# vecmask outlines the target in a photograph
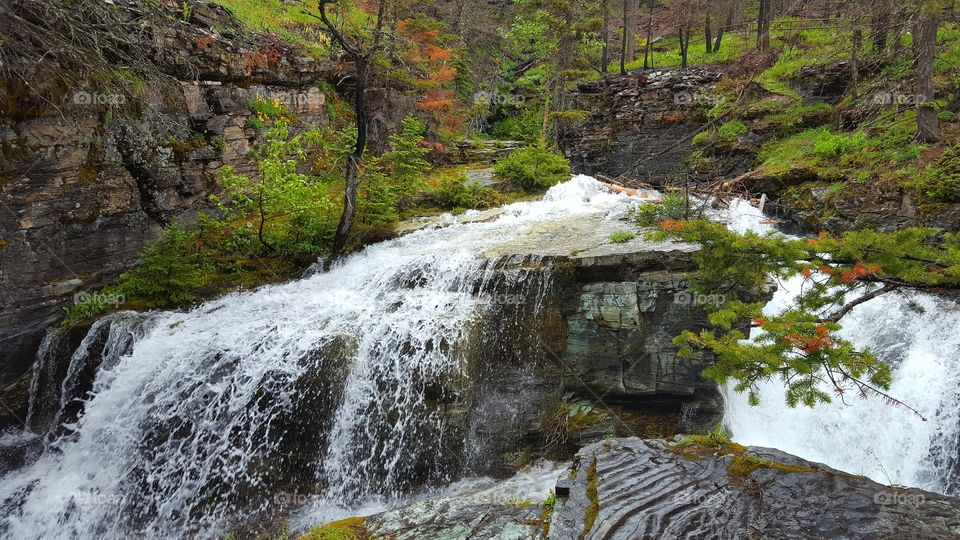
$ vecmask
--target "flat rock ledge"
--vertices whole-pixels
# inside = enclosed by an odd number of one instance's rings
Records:
[[[864,477],[848,474],[772,449],[745,447],[729,442],[713,444],[703,436],[672,443],[663,440],[613,439],[585,446],[576,456],[569,472],[558,479],[556,503],[551,507],[527,501],[489,501],[463,496],[434,499],[362,519],[350,520],[351,537],[361,538],[437,540],[592,539],[795,539],[799,538],[834,539],[953,539],[960,538],[960,500],[920,490],[884,486]]]

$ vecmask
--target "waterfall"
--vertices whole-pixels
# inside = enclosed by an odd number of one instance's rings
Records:
[[[813,409],[801,407],[791,409],[785,405],[783,384],[778,380],[767,381],[759,387],[761,405],[750,407],[745,395],[736,393],[730,383],[724,390],[726,401],[725,423],[739,443],[776,448],[854,474],[861,474],[881,483],[912,486],[952,495],[960,495],[960,466],[957,462],[960,443],[960,353],[960,306],[951,301],[920,292],[882,296],[857,307],[842,320],[841,336],[860,347],[869,347],[881,359],[892,365],[894,382],[889,393],[916,408],[927,418],[926,422],[905,408],[888,405],[878,398],[862,399],[853,395]],[[773,229],[759,211],[740,200],[731,207],[727,220],[733,230],[767,232]],[[786,308],[798,294],[803,279],[799,276],[782,284],[764,311],[773,315]]]
[[[463,472],[466,430],[455,431],[449,417],[469,397],[463,390],[472,375],[463,357],[473,341],[494,339],[477,330],[478,317],[502,294],[521,294],[537,308],[552,280],[538,259],[508,247],[541,223],[588,214],[623,217],[631,200],[608,192],[595,180],[581,176],[551,189],[542,201],[517,203],[502,208],[495,219],[477,220],[474,211],[462,217],[446,216],[444,227],[431,226],[352,255],[325,273],[211,301],[186,312],[153,313],[140,334],[121,343],[120,333],[105,352],[81,414],[34,463],[0,477],[0,532],[14,538],[185,537],[219,538],[243,516],[258,516],[280,508],[303,493],[318,493],[325,504],[355,505],[368,500],[392,500],[410,488],[411,481],[454,480]],[[90,345],[107,323],[98,323],[74,354],[58,408],[63,409]]]

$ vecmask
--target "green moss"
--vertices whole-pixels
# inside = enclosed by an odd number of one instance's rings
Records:
[[[552,490],[542,504],[542,510],[540,515],[541,531],[541,540],[546,540],[549,535],[551,518],[556,504],[556,493]]]
[[[727,142],[731,142],[737,140],[739,137],[748,133],[748,127],[741,120],[732,120],[721,125],[717,130],[717,137],[720,141]]]
[[[587,481],[586,494],[590,502],[586,510],[584,518],[584,527],[580,537],[581,540],[587,537],[594,526],[600,510],[598,490],[597,461],[595,457],[587,471]]]
[[[727,473],[731,480],[742,482],[746,480],[751,473],[761,468],[775,469],[787,472],[813,472],[809,467],[789,465],[761,458],[747,454],[747,448],[732,441],[729,436],[721,427],[717,426],[706,435],[695,435],[687,437],[669,448],[673,452],[689,460],[698,461],[709,456],[732,456],[732,460],[727,469]]]
[[[299,537],[299,540],[368,540],[370,536],[366,529],[365,518],[361,517],[349,518],[313,528],[307,533]]]
[[[934,200],[944,202],[960,202],[960,143],[946,152],[915,181],[915,187],[924,195]]]
[[[779,132],[792,132],[805,127],[812,127],[824,124],[829,121],[833,107],[826,103],[818,103],[807,105],[798,102],[781,111],[772,114],[767,117],[767,121]]]
[[[610,237],[610,241],[617,244],[625,243],[637,237],[635,233],[627,231],[618,231],[613,233]]]
[[[786,472],[798,473],[813,472],[813,470],[807,467],[796,465],[789,465],[761,458],[753,455],[744,454],[734,455],[734,457],[727,469],[727,474],[733,481],[745,481],[754,472],[759,469],[773,469]]]

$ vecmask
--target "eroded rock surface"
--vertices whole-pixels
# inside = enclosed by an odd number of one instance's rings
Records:
[[[884,486],[863,477],[851,475],[774,450],[757,448],[727,450],[697,449],[692,457],[683,453],[688,449],[656,440],[624,439],[593,444],[581,450],[569,498],[558,502],[552,518],[549,538],[562,539],[578,537],[616,539],[661,538],[956,538],[960,533],[960,500],[914,489],[897,489]],[[599,505],[596,512],[588,512],[591,504]]]
[[[664,440],[613,439],[589,445],[580,451],[571,470],[557,481],[570,492],[560,491],[552,511],[537,504],[481,503],[468,496],[438,499],[366,518],[365,529],[376,538],[435,540],[461,538],[500,539],[545,538],[553,540],[588,539],[618,540],[692,538],[731,539],[747,538],[948,539],[960,538],[960,500],[915,489],[892,488],[772,449],[740,447],[730,442],[717,449],[665,442]]]
[[[33,359],[43,331],[78,291],[95,289],[132,265],[142,247],[172,220],[191,222],[199,211],[210,210],[209,195],[219,192],[218,169],[231,164],[243,175],[257,172],[247,155],[259,134],[247,124],[253,115],[247,104],[258,97],[280,100],[298,117],[298,127],[326,122],[326,96],[317,84],[333,72],[333,62],[309,57],[303,51],[244,29],[226,9],[211,3],[191,3],[190,20],[183,20],[182,2],[167,0],[159,6],[127,2],[109,3],[122,21],[134,21],[152,41],[143,44],[158,80],[142,81],[142,96],[102,95],[90,88],[65,88],[48,110],[0,113],[0,358],[0,387],[7,386],[26,371]],[[33,2],[20,2],[7,8],[27,18]]]

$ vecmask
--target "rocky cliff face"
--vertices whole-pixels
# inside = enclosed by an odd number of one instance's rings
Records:
[[[499,501],[470,492],[454,497],[435,499],[351,522],[355,531],[380,538],[459,538],[468,533],[472,539],[530,538],[567,539],[710,538],[915,538],[948,539],[960,536],[960,500],[914,489],[890,487],[771,449],[742,447],[728,443],[717,448],[636,438],[611,440],[590,445],[579,452],[569,472],[558,480],[556,504],[546,509],[535,504]]]
[[[720,79],[720,73],[699,69],[661,70],[610,77],[578,86],[575,102],[584,104],[591,114],[584,123],[563,133],[560,139],[560,147],[570,160],[574,171],[586,174],[622,175],[643,180],[674,175],[683,169],[683,161],[690,153],[692,136],[706,123],[695,105],[709,105],[709,88]]]
[[[565,406],[564,398],[593,402],[597,413],[584,416],[582,425],[565,432],[564,444],[578,444],[612,435],[661,434],[706,429],[715,424],[722,413],[722,401],[716,385],[699,374],[714,359],[708,353],[691,359],[678,359],[672,339],[684,330],[707,327],[706,313],[686,294],[686,273],[696,268],[691,256],[697,248],[688,244],[647,242],[632,221],[608,219],[599,214],[572,217],[543,223],[513,243],[505,244],[487,256],[497,258],[496,269],[482,277],[490,300],[474,330],[467,356],[471,375],[469,379],[441,382],[437,394],[450,400],[440,404],[451,423],[450,440],[464,440],[471,450],[470,469],[502,475],[524,459],[517,451],[551,449],[551,419]],[[610,234],[623,230],[635,230],[637,237],[623,244],[610,243]],[[476,214],[472,219],[489,221],[505,210],[499,209]],[[406,230],[438,221],[424,220],[401,227]],[[521,280],[516,277],[518,272],[529,274]],[[504,289],[497,283],[513,283]]]
[[[411,456],[409,483],[412,487],[444,475],[458,475],[468,471],[504,475],[536,453],[571,453],[578,445],[610,436],[667,436],[682,431],[701,430],[715,424],[723,408],[716,385],[698,374],[713,358],[678,359],[672,337],[687,329],[695,331],[707,325],[705,313],[685,293],[685,273],[693,269],[694,245],[646,242],[630,220],[608,219],[602,214],[588,214],[543,223],[531,233],[490,253],[489,267],[474,277],[479,294],[479,310],[464,342],[456,345],[469,376],[441,377],[427,382],[428,400],[421,414],[443,419],[434,426],[443,433],[421,433],[426,440],[444,440],[433,452]],[[87,333],[57,329],[49,333],[34,371],[21,378],[7,397],[16,414],[4,418],[5,426],[29,416],[32,431],[41,434],[57,434],[57,424],[76,417],[97,371],[129,351],[130,343],[150,328],[150,315],[114,314],[96,323]],[[319,345],[303,382],[299,405],[283,418],[287,433],[277,445],[288,476],[276,479],[280,490],[289,491],[311,471],[324,445],[354,346],[349,335],[339,343]],[[37,451],[42,440],[34,438],[6,451],[12,468]],[[591,402],[593,410],[568,422],[566,407],[573,402]],[[621,245],[609,242],[611,232],[634,229],[638,237]],[[479,215],[477,219],[490,219],[503,209]]]
[[[733,179],[755,169],[757,155],[763,143],[784,133],[762,122],[750,124],[751,131],[734,141],[702,148],[702,158],[693,166],[687,162],[693,155],[692,138],[707,125],[706,111],[716,103],[717,95],[712,89],[724,77],[723,66],[712,68],[671,69],[632,73],[580,85],[574,95],[574,101],[589,111],[589,117],[582,124],[564,131],[560,138],[560,147],[570,160],[574,172],[597,174],[677,187],[678,177],[696,182],[712,182],[720,178]],[[850,181],[846,183],[842,196],[831,196],[830,187],[842,178],[820,178],[814,171],[801,168],[776,176],[751,174],[743,178],[743,187],[752,194],[769,196],[768,211],[807,230],[836,232],[866,228],[889,230],[917,226],[929,226],[954,231],[960,226],[960,204],[935,203],[921,200],[912,190],[896,185],[882,187]],[[788,81],[804,103],[824,103],[835,105],[841,101],[849,84],[850,65],[842,62],[804,68]],[[837,122],[854,124],[857,114],[856,108],[846,108],[838,114],[829,112],[806,119],[805,128]],[[784,99],[756,84],[745,88],[741,99]]]
[[[155,237],[161,226],[174,221],[188,222],[208,206],[208,195],[218,192],[217,171],[223,165],[232,165],[242,172],[253,172],[247,155],[258,134],[246,122],[252,115],[247,104],[258,96],[282,101],[297,115],[300,126],[325,122],[325,96],[318,84],[332,73],[334,64],[312,58],[294,48],[242,29],[230,13],[211,3],[193,3],[188,21],[179,16],[180,2],[167,2],[167,17],[148,18],[135,2],[113,7],[120,20],[136,22],[151,39],[142,44],[159,75],[142,83],[140,97],[99,93],[84,87],[65,88],[54,107],[24,115],[8,109],[0,119],[0,282],[0,385],[5,386],[24,372],[32,361],[43,331],[78,291],[92,290],[131,266],[144,243]],[[31,2],[13,3],[16,17],[30,17]],[[3,88],[12,93],[12,82]]]

